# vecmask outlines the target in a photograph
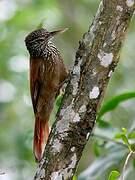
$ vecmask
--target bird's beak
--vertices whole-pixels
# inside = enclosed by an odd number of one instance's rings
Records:
[[[62,29],[50,32],[50,36],[53,37],[56,35],[61,34],[68,30],[68,28],[63,28],[65,29]]]

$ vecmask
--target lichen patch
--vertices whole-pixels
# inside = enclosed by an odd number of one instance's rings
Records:
[[[80,75],[80,66],[82,62],[82,60],[79,60],[79,63],[73,67],[73,75]]]
[[[80,71],[80,67],[77,63],[76,67],[75,65],[73,69],[73,74],[78,74]]]
[[[86,112],[87,108],[86,109],[86,105],[82,105],[79,110],[79,113],[83,113]]]
[[[69,166],[64,169],[63,168],[57,171],[52,173],[51,176],[51,180],[63,180],[63,176],[65,180],[66,179],[69,179],[71,177],[72,171],[72,170],[75,166],[77,159],[76,153],[75,152],[71,158],[71,163],[68,165]]]
[[[73,122],[79,122],[80,121],[80,117],[78,113],[75,113],[74,117],[73,118]]]
[[[72,106],[72,101],[71,104],[65,108],[61,109],[60,116],[62,116],[62,119],[59,121],[58,122],[56,125],[56,131],[60,133],[62,133],[69,130],[69,126],[70,122],[78,122],[80,121],[80,117],[78,113],[75,112]]]
[[[114,40],[116,39],[116,32],[114,30],[111,35],[113,41]]]
[[[63,132],[69,131],[68,130],[69,126],[69,122],[66,120],[65,122],[64,119],[63,119],[57,123],[56,128],[56,133],[59,132],[57,133],[61,133],[65,136],[62,137],[65,138],[63,137],[68,135],[67,134]]]
[[[75,152],[71,159],[71,165],[70,163],[69,168],[71,168],[71,169],[75,167],[75,166],[77,159],[76,153]]]
[[[42,169],[39,174],[39,178],[38,179],[40,180],[41,178],[45,178],[45,171],[46,170]]]
[[[101,51],[98,53],[98,57],[100,61],[100,64],[105,67],[108,67],[112,62],[113,58],[113,54],[111,53],[106,53],[102,51]]]
[[[80,66],[82,62],[82,60],[79,60],[78,64],[73,67],[73,73],[72,71],[73,75],[73,78],[72,76],[71,82],[73,89],[73,90],[72,94],[75,95],[76,95],[76,94],[78,90],[78,82],[80,78]]]
[[[89,97],[90,99],[94,99],[98,98],[99,94],[100,94],[99,87],[95,86],[94,86],[92,90],[90,92]]]
[[[60,178],[59,176],[60,172],[59,171],[57,172],[53,172],[51,176],[51,180],[57,180],[62,180],[62,176],[61,179]]]
[[[73,87],[73,91],[72,94],[75,95],[77,94],[78,88],[78,82],[76,82],[76,79],[74,83],[74,79],[72,80],[71,81]]]
[[[71,150],[73,153],[75,151],[75,147],[72,147]]]
[[[93,68],[92,73],[94,76],[97,74],[97,71],[94,69]]]
[[[135,1],[133,0],[127,0],[126,3],[128,7],[132,7],[134,5]]]
[[[119,5],[115,8],[119,11],[122,12],[123,10],[123,8]]]
[[[61,148],[62,148],[62,144],[60,143],[58,139],[55,139],[52,145],[52,149],[53,153],[57,153],[60,152]]]

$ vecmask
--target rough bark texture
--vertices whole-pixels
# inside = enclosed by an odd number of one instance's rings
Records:
[[[56,121],[53,126],[49,138],[49,140],[46,146],[42,161],[39,164],[34,180],[68,180],[72,179],[82,154],[84,148],[90,136],[96,120],[96,115],[103,97],[109,80],[118,62],[121,48],[128,27],[135,8],[135,0],[102,0],[99,7],[98,11],[87,33],[84,34],[82,39],[79,43],[79,47],[76,54],[75,63],[66,89],[61,108],[58,113]]]

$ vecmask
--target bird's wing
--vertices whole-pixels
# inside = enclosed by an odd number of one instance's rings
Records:
[[[60,85],[62,83],[63,84],[66,79],[67,78],[69,74],[68,70],[63,61],[62,57],[59,55],[59,59],[60,73]]]
[[[58,62],[59,64],[59,86],[58,90],[56,94],[56,99],[59,94],[60,92],[60,90],[65,82],[65,81],[68,77],[69,73],[67,68],[64,63],[62,57],[59,55],[58,59],[59,58]]]
[[[30,59],[30,88],[32,101],[34,112],[35,114],[37,110],[37,105],[40,92],[41,87],[40,72],[40,67],[41,61],[37,59]]]

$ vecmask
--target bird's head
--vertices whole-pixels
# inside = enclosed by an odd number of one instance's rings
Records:
[[[31,56],[34,56],[39,57],[41,53],[41,51],[43,51],[48,43],[55,35],[60,34],[66,31],[67,29],[67,28],[54,31],[50,32],[43,28],[39,29],[38,29],[32,32],[26,36],[25,40],[26,46]]]

